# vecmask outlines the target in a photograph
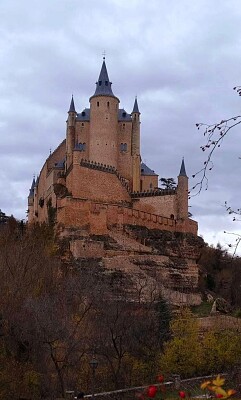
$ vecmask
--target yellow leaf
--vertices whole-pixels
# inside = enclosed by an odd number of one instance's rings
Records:
[[[212,384],[219,387],[224,385],[225,379],[220,377],[220,375],[219,375],[215,378],[217,379],[214,379],[212,383],[214,383]]]
[[[200,387],[203,391],[204,390],[210,385],[211,381],[206,381],[204,382],[200,385]]]
[[[229,397],[235,394],[237,392],[233,389],[228,389],[230,390],[227,390],[228,397]]]

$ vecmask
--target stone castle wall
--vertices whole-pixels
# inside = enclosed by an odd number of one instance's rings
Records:
[[[156,229],[165,230],[173,232],[189,232],[195,235],[197,234],[197,223],[191,220],[183,221],[177,221],[166,217],[121,205],[92,201],[85,199],[66,197],[66,198],[58,200],[58,222],[63,224],[67,227],[74,227],[83,229],[93,233],[100,233],[105,234],[114,227],[120,230],[122,230],[125,225],[134,225],[147,227],[149,229]]]
[[[74,164],[71,173],[67,176],[66,180],[66,184],[69,190],[75,198],[80,198],[93,200],[111,203],[112,202],[118,203],[125,202],[130,202],[131,198],[126,189],[121,183],[115,174],[106,172],[99,170],[84,167],[78,164]]]
[[[148,212],[154,214],[159,214],[161,209],[161,214],[166,217],[176,219],[177,217],[177,197],[174,193],[173,195],[160,196],[146,197],[142,197],[134,202],[133,207],[143,211]]]
[[[141,176],[141,191],[145,191],[153,189],[158,188],[158,176],[156,175],[145,175]]]

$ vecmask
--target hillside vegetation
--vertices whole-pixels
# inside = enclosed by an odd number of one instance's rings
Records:
[[[119,276],[107,274],[102,270],[98,259],[92,259],[91,263],[80,262],[71,258],[67,239],[60,241],[50,225],[34,225],[27,228],[11,218],[0,228],[0,314],[1,318],[0,333],[0,399],[9,400],[13,398],[46,399],[55,396],[64,397],[66,389],[79,390],[90,393],[92,373],[89,363],[94,356],[98,361],[95,386],[96,391],[110,390],[138,385],[149,384],[161,369],[165,374],[181,373],[182,378],[222,370],[237,365],[241,355],[239,351],[240,334],[232,331],[218,332],[212,329],[200,339],[198,323],[189,310],[182,310],[174,319],[168,304],[159,296],[150,292],[146,303],[126,301],[125,288],[119,287],[118,298],[115,294]],[[230,257],[220,249],[214,249],[206,246],[200,260],[203,272],[200,286],[204,293],[208,290],[226,298],[236,307],[240,307],[240,296],[238,292],[238,278],[239,259],[232,263]],[[236,281],[232,275],[236,273]]]

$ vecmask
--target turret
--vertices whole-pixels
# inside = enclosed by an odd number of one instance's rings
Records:
[[[35,177],[33,177],[33,179],[31,187],[29,191],[29,195],[28,198],[33,198],[34,197],[34,193],[35,181]]]
[[[68,113],[68,125],[71,126],[75,126],[76,113],[75,106],[74,102],[73,95],[72,96],[70,106]]]
[[[179,176],[178,174],[177,198],[177,218],[180,219],[187,219],[188,217],[188,178],[186,172],[184,160],[184,157],[182,160]]]
[[[73,151],[75,144],[75,132],[76,112],[74,103],[73,94],[72,97],[68,113],[67,125],[66,134],[66,170],[69,168],[73,161]]]
[[[132,117],[132,146],[131,150],[132,156],[132,165],[133,181],[132,190],[135,191],[140,191],[140,171],[141,167],[140,148],[140,114],[137,99],[136,97],[135,100],[133,110],[131,115]]]
[[[106,66],[105,59],[104,57],[98,81],[96,83],[96,89],[94,94],[90,99],[90,123],[89,146],[89,160],[116,167],[117,167],[117,140],[118,118],[118,109],[119,99],[113,94]]]
[[[28,221],[31,223],[33,221],[34,213],[34,190],[36,182],[35,181],[35,177],[33,177],[32,185],[31,186],[29,191],[28,202]]]

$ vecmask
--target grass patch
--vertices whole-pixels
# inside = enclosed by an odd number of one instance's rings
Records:
[[[212,303],[210,303],[205,301],[200,304],[201,305],[195,306],[191,306],[191,310],[193,314],[199,317],[204,317],[209,316],[212,308]]]

